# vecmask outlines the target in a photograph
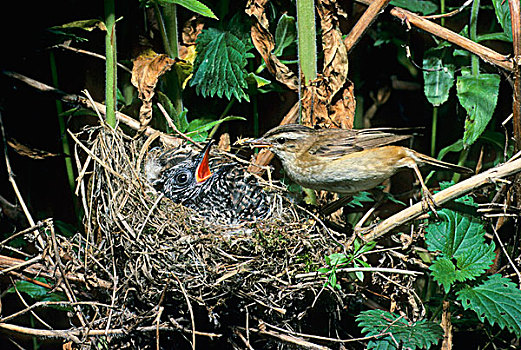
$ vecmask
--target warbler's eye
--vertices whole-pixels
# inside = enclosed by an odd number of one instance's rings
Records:
[[[277,143],[282,145],[283,144],[287,141],[285,137],[278,137],[276,140]]]
[[[182,185],[187,183],[189,179],[189,176],[187,172],[180,172],[182,173],[178,173],[175,177],[175,180],[177,184]]]

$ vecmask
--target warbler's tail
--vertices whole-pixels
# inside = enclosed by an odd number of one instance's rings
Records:
[[[472,169],[465,167],[445,162],[417,152],[412,150],[409,151],[413,152],[410,155],[417,163],[422,164],[429,165],[440,168],[449,170],[460,173],[475,173]]]

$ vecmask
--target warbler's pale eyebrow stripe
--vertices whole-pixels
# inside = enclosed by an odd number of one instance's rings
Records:
[[[269,131],[263,136],[264,138],[273,136],[281,133],[296,132],[302,132],[313,133],[315,129],[312,129],[306,126],[297,124],[289,124],[287,125],[283,125],[275,128]]]

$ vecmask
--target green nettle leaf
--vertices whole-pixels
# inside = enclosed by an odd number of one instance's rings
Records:
[[[512,36],[512,27],[511,16],[509,8],[508,1],[500,0],[492,0],[497,18],[500,24],[504,31],[507,40],[511,42],[513,41]]]
[[[494,251],[495,247],[494,243],[489,245],[484,243],[484,235],[485,231],[483,226],[479,220],[468,215],[446,209],[438,211],[441,220],[435,223],[431,223],[427,226],[425,235],[428,251],[439,251],[442,253],[433,263],[430,268],[433,274],[433,278],[443,287],[446,293],[450,292],[451,285],[457,281],[461,281],[472,280],[481,275],[488,269],[493,262],[495,255]],[[471,205],[474,203],[466,199],[465,203]]]
[[[450,90],[454,83],[454,73],[455,69],[453,65],[444,65],[441,57],[440,56],[440,49],[430,49],[425,54],[423,61],[424,91],[425,95],[428,101],[434,106],[438,106],[444,103],[448,100]]]
[[[446,293],[448,293],[452,284],[457,280],[456,267],[450,259],[446,257],[438,257],[430,267],[430,269],[433,273],[433,277],[444,289]]]
[[[162,4],[177,4],[186,8],[189,10],[199,14],[203,16],[209,17],[214,19],[218,19],[212,11],[211,9],[210,9],[204,4],[197,0],[160,0],[161,5]]]
[[[232,33],[213,28],[201,32],[196,41],[197,56],[194,63],[193,76],[190,82],[190,86],[195,86],[197,93],[204,97],[217,95],[219,97],[225,96],[229,99],[233,96],[240,101],[243,97],[246,101],[250,101],[246,92],[248,85],[246,79],[247,73],[245,69],[247,62],[247,55],[245,43]]]
[[[438,11],[438,4],[429,1],[421,0],[392,0],[390,4],[396,6],[406,9],[413,12],[418,12],[424,15],[428,15]]]
[[[284,13],[280,18],[278,22],[275,34],[275,49],[272,53],[277,56],[281,56],[285,48],[289,46],[295,42],[297,37],[296,28],[296,22],[295,18]]]
[[[403,349],[428,349],[433,345],[438,343],[443,334],[442,328],[436,323],[426,320],[421,320],[417,322],[410,322],[401,316],[382,310],[368,310],[360,313],[356,319],[358,326],[362,328],[361,332],[368,336],[380,336],[375,340],[371,340],[367,345],[368,349],[388,350]]]
[[[433,277],[439,284],[443,286],[446,293],[448,293],[452,284],[457,281],[461,281],[472,280],[481,275],[490,267],[495,257],[495,246],[493,242],[490,246],[485,244],[479,246],[475,249],[465,252],[456,257],[456,265],[447,257],[443,256],[436,259],[430,268],[433,273]]]
[[[464,141],[465,145],[472,145],[482,133],[491,119],[496,106],[499,89],[500,77],[496,74],[480,74],[476,76],[470,74],[469,70],[463,70],[463,75],[458,77],[457,82],[457,95],[460,102],[467,112],[468,115],[465,124]]]
[[[493,325],[497,323],[502,329],[507,328],[518,336],[521,336],[521,292],[514,283],[496,273],[480,285],[472,287],[468,286],[457,292],[457,297],[461,302],[465,309],[471,309],[476,312],[479,318],[483,322],[485,317],[489,323]]]
[[[438,210],[440,221],[429,223],[426,229],[426,233],[425,237],[427,245],[428,251],[441,251],[442,254],[449,257],[457,257],[466,251],[474,249],[478,246],[484,244],[484,235],[485,231],[483,225],[476,219],[461,213],[446,209]]]

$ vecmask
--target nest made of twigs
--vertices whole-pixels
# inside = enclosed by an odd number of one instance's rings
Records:
[[[192,210],[176,204],[159,194],[145,182],[142,169],[144,159],[150,140],[135,140],[118,131],[105,127],[88,128],[78,137],[84,139],[75,153],[80,170],[79,190],[82,194],[86,215],[85,221],[87,254],[83,263],[100,278],[114,282],[116,292],[106,294],[113,303],[131,311],[119,314],[119,320],[111,320],[114,324],[127,325],[151,311],[167,298],[170,305],[176,304],[179,310],[171,309],[172,314],[186,314],[187,303],[194,303],[205,309],[210,317],[221,317],[219,306],[233,304],[233,309],[250,304],[257,305],[258,317],[294,320],[309,307],[325,283],[324,277],[295,281],[294,276],[316,270],[316,264],[339,247],[336,242],[324,228],[305,211],[294,206],[282,191],[272,190],[275,206],[272,210],[275,214],[266,219],[239,225],[222,225],[200,217]]]

